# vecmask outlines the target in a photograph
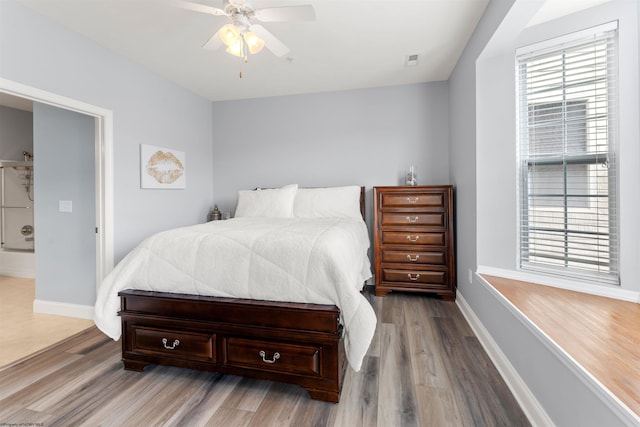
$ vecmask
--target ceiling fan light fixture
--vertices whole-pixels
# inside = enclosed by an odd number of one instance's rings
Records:
[[[232,55],[239,57],[243,57],[245,56],[244,51],[244,44],[242,38],[240,38],[235,44],[227,47],[226,52],[227,52]]]
[[[245,33],[244,32],[243,37],[246,43],[251,54],[255,54],[261,51],[265,44],[264,40],[263,40],[250,31],[249,31]]]
[[[232,24],[226,24],[219,30],[219,34],[220,38],[224,44],[230,48],[237,45],[241,40],[241,36],[240,32],[236,26]]]
[[[219,49],[223,43],[227,47],[226,52],[236,56],[243,57],[246,63],[248,54],[257,54],[265,47],[277,57],[283,57],[291,50],[266,29],[254,21],[269,22],[314,21],[316,17],[314,6],[310,4],[305,5],[280,6],[255,9],[245,0],[223,0],[223,8],[204,5],[194,0],[179,0],[178,2],[184,9],[216,16],[226,16],[232,22],[224,25],[210,37],[202,47],[211,50]]]

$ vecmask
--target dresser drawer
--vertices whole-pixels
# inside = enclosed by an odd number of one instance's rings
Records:
[[[445,212],[422,212],[418,213],[410,212],[381,212],[381,226],[425,226],[442,228],[446,228],[446,216]]]
[[[176,359],[181,359],[197,361],[215,362],[215,335],[201,334],[195,333],[136,326],[132,328],[133,335],[132,351],[136,353],[152,355],[170,356]]]
[[[432,192],[434,193],[422,192],[398,192],[396,193],[381,193],[381,208],[396,208],[400,207],[405,208],[423,208],[427,207],[440,208],[445,208],[446,204],[445,197],[445,193],[441,192]]]
[[[224,342],[225,354],[224,365],[242,368],[251,368],[289,373],[293,373],[317,376],[321,375],[321,358],[322,347],[317,345],[308,345],[256,340],[233,337],[227,337]]]
[[[424,232],[402,231],[381,231],[382,240],[381,238],[382,244],[389,245],[422,245],[445,246],[446,238],[446,232]]]
[[[390,269],[382,268],[382,278],[383,282],[392,282],[413,285],[423,284],[434,285],[438,285],[447,286],[447,275],[446,271],[416,270]]]
[[[443,266],[446,265],[447,259],[447,255],[445,251],[405,251],[383,250],[382,253],[382,263],[402,263],[422,265],[439,265]]]

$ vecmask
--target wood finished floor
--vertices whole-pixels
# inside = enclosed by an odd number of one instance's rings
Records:
[[[0,368],[50,346],[83,330],[92,326],[94,321],[61,316],[37,313],[33,313],[33,303],[35,296],[35,283],[34,279],[0,276],[0,335],[2,339],[0,343]]]
[[[306,392],[298,386],[170,367],[152,366],[139,373],[122,370],[120,343],[112,341],[93,328],[39,355],[0,371],[0,423],[41,423],[45,426],[105,425],[126,426],[420,426],[526,426],[530,424],[454,303],[423,296],[392,293],[383,298],[367,294],[378,315],[377,333],[360,372],[347,371],[340,404],[333,404],[311,400]]]
[[[640,304],[499,277],[482,275],[488,282],[586,370],[636,414],[640,416]]]

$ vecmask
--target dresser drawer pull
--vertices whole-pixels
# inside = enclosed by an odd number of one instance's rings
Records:
[[[272,364],[276,362],[280,357],[280,354],[277,352],[275,352],[272,359],[271,360],[267,359],[266,358],[266,352],[263,350],[262,349],[259,353],[259,354],[262,358],[262,361],[266,363]]]
[[[177,339],[176,338],[171,346],[167,345],[168,340],[166,339],[168,338],[162,338],[162,342],[165,349],[174,350],[180,343],[181,342]]]
[[[409,254],[407,254],[407,259],[412,262],[414,262],[418,261],[418,260],[420,256],[418,255],[415,256],[415,258],[411,258],[411,255]]]
[[[412,218],[408,216],[405,218],[411,223],[416,223],[420,217],[416,216]]]
[[[419,236],[415,236],[413,239],[409,234],[407,237],[407,241],[408,240],[412,242],[417,242],[419,240]]]
[[[416,281],[420,278],[420,274],[416,274],[414,277],[411,273],[406,274],[411,281]]]
[[[412,199],[413,198],[407,197],[407,202],[410,204],[415,204],[419,201],[419,197],[416,197]]]

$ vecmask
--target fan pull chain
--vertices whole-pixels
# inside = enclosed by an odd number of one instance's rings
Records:
[[[248,63],[248,57],[247,52],[248,48],[244,35],[241,35],[241,51],[243,55],[244,63]],[[240,70],[239,74],[239,78],[242,80],[243,76],[242,70]]]

